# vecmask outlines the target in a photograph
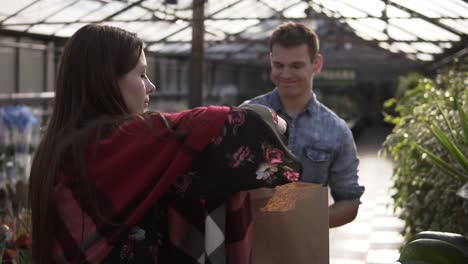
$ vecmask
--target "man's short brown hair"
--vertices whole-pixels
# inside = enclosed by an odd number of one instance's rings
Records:
[[[315,32],[310,29],[304,25],[300,23],[289,21],[278,26],[273,32],[269,42],[270,53],[274,44],[278,44],[285,47],[291,47],[298,46],[304,44],[308,45],[309,55],[312,61],[314,60],[319,51],[319,41],[318,37]]]

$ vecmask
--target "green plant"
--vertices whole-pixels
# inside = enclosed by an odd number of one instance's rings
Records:
[[[413,143],[413,146],[426,155],[432,160],[435,166],[436,166],[448,175],[459,179],[466,183],[457,191],[457,195],[466,200],[468,200],[468,159],[461,149],[461,146],[459,146],[455,143],[456,137],[453,133],[453,128],[446,115],[436,100],[435,102],[449,130],[446,134],[435,122],[430,122],[430,130],[435,137],[445,148],[454,160],[459,163],[461,170],[451,166],[451,164],[420,144]],[[456,98],[454,98],[454,108],[458,115],[459,116],[463,134],[463,139],[460,145],[468,145],[468,117]]]
[[[468,201],[454,194],[458,192],[463,197],[463,191],[459,191],[461,185],[466,192],[467,173],[465,161],[468,153],[468,145],[466,141],[466,115],[468,105],[467,72],[450,71],[439,75],[433,80],[422,77],[412,89],[408,89],[401,98],[388,100],[384,106],[388,108],[393,107],[396,115],[387,115],[385,119],[396,126],[387,138],[380,152],[383,157],[389,155],[394,159],[393,187],[395,191],[392,197],[395,202],[395,209],[401,209],[401,218],[405,220],[404,236],[408,238],[423,230],[436,230],[463,234],[468,235]]]
[[[413,88],[418,85],[419,81],[425,77],[419,73],[415,72],[411,72],[406,75],[399,78],[397,87],[395,92],[395,96],[396,98],[400,98],[404,95],[406,91]]]

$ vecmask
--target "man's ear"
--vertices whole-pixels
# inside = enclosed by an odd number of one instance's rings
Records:
[[[323,56],[321,54],[317,54],[315,59],[314,60],[313,65],[314,73],[316,73],[316,74],[321,72],[323,64]]]

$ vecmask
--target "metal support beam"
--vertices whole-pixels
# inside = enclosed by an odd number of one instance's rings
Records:
[[[276,17],[260,18],[252,16],[238,17],[209,18],[205,18],[205,21],[238,21],[253,20],[257,20],[261,22],[268,21],[301,21],[313,19],[322,19],[325,17],[322,15],[313,15],[305,17]],[[193,20],[190,18],[185,18],[165,19],[157,17],[151,18],[123,19],[116,19],[111,21],[114,22],[121,23],[144,22],[169,22],[173,23],[178,20],[191,23]],[[84,20],[78,19],[72,22],[58,21],[46,21],[39,23],[42,25],[67,25],[75,23],[90,24],[98,24],[104,22],[101,20]],[[7,26],[33,26],[37,24],[35,21],[34,23],[28,22],[20,22],[18,23],[12,23]],[[367,18],[382,18],[369,15],[364,17],[342,17],[343,19],[352,20],[359,20]],[[439,17],[436,19],[467,19],[467,17]],[[391,19],[407,19],[412,17],[397,17],[395,16]],[[86,13],[83,17],[94,12]]]
[[[176,59],[176,90],[179,92],[183,91],[182,90],[183,65],[184,61],[180,59]]]
[[[42,92],[43,92],[47,91],[48,81],[48,71],[50,67],[49,68],[48,61],[48,51],[46,50],[44,50],[42,56],[42,75],[43,75]]]
[[[34,33],[24,32],[12,30],[4,29],[0,28],[0,35],[6,36],[17,37],[26,37],[38,40],[47,41],[51,41],[58,42],[63,44],[68,38],[61,37],[55,36],[38,34]]]
[[[192,35],[192,42],[191,65],[191,80],[192,84],[189,88],[189,107],[191,108],[202,105],[203,84],[204,80],[203,76],[204,74],[204,14],[205,0],[193,0],[193,12]]]
[[[18,47],[15,48],[14,57],[14,91],[15,93],[19,93],[20,91],[20,48]],[[16,38],[16,42],[19,42],[19,38],[20,37]]]
[[[9,47],[25,49],[34,50],[45,51],[47,50],[47,46],[42,44],[30,43],[26,43],[7,41],[1,41],[0,39],[0,47]]]
[[[404,43],[410,44],[413,43],[432,43],[437,45],[447,43],[459,43],[461,42],[443,41],[435,41],[413,40],[395,40],[389,41],[369,40],[362,40],[357,37],[353,38],[350,36],[338,37],[340,36],[322,36],[320,39],[322,42],[341,43],[345,41],[352,43],[363,43],[363,42],[367,43],[378,44],[381,42]],[[220,41],[212,40],[208,40],[204,42],[210,46],[226,44],[244,44],[248,45],[253,44],[267,44],[267,39],[254,39],[256,40],[241,38],[236,38],[229,40],[218,40]],[[154,41],[150,44],[184,44],[191,43],[191,41]]]
[[[47,50],[45,53],[45,77],[46,75],[44,91],[52,91],[54,90],[55,70],[55,56],[56,54],[55,49],[55,45],[53,42],[49,42],[47,46]]]

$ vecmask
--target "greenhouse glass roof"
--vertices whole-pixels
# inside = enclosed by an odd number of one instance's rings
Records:
[[[431,61],[451,47],[466,47],[468,31],[468,2],[460,0],[276,0],[207,0],[205,6],[205,38],[207,55],[215,57],[227,54],[234,54],[254,61],[259,55],[268,53],[267,40],[272,30],[281,23],[288,20],[302,21],[316,31],[323,41],[347,42],[346,32],[391,52],[402,54],[414,60]],[[0,32],[12,32],[45,35],[57,37],[69,37],[79,28],[88,23],[96,23],[118,26],[137,33],[147,43],[147,50],[160,54],[190,54],[191,40],[192,0],[8,0],[1,0],[0,15]]]

